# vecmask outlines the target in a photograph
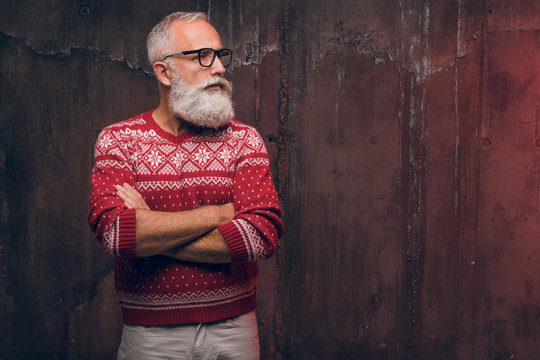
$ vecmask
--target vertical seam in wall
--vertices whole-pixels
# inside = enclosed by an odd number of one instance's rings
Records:
[[[396,351],[396,359],[405,357],[408,351],[407,343],[410,343],[412,335],[412,327],[410,319],[410,310],[411,312],[409,291],[410,287],[408,283],[410,277],[409,272],[410,261],[408,255],[408,248],[410,228],[409,219],[409,211],[408,202],[410,190],[408,167],[409,162],[408,157],[410,144],[409,108],[406,106],[409,101],[410,96],[409,92],[411,87],[408,83],[411,77],[407,77],[407,73],[405,67],[400,67],[399,72],[399,103],[398,108],[399,130],[399,139],[400,139],[398,159],[399,164],[398,169],[398,191],[401,205],[400,208],[400,222],[403,230],[399,232],[400,239],[399,243],[400,247],[400,254],[403,254],[405,264],[403,274],[399,283],[398,290],[401,295],[399,303],[404,304],[398,307],[396,313],[397,323],[400,323],[400,328],[397,332],[396,336],[403,344],[400,351]],[[404,5],[402,0],[400,0],[399,4],[401,12],[401,26],[404,27]],[[403,41],[401,41],[400,53],[402,65],[405,60],[405,49]]]
[[[227,20],[228,27],[227,46],[232,46],[234,36],[233,35],[234,28],[233,25],[233,13],[234,9],[233,4],[233,0],[229,0],[228,5],[228,22]]]
[[[486,8],[486,0],[482,0],[481,11],[482,15],[481,32],[480,38],[482,42],[481,47],[481,55],[480,74],[478,104],[478,109],[479,113],[477,117],[479,123],[477,126],[482,130],[482,123],[485,118],[485,103],[486,72],[486,22],[488,22]],[[478,166],[478,170],[475,174],[475,196],[476,194],[475,204],[477,204],[475,211],[474,248],[474,260],[476,264],[478,264],[479,248],[479,238],[478,223],[480,207],[480,179],[482,168]],[[476,345],[478,342],[478,336],[473,336],[472,354],[474,359],[476,355]],[[477,281],[478,277],[473,274],[473,287],[477,290]],[[473,307],[477,308],[477,298],[474,296],[472,300],[474,303]],[[476,319],[473,319],[473,326],[474,332],[476,335]],[[475,141],[479,135],[477,127],[475,133]],[[477,313],[475,310],[472,314],[476,317]],[[482,164],[478,156],[478,164]]]
[[[260,77],[259,68],[262,63],[261,47],[260,34],[260,17],[259,0],[256,0],[255,3],[256,10],[255,23],[255,32],[253,41],[256,46],[253,64],[255,72],[255,115],[255,123],[258,128],[261,120],[260,105],[260,101],[261,97],[260,90]]]
[[[402,86],[402,90],[407,92],[401,96],[403,100],[400,105],[407,112],[400,117],[402,141],[401,152],[402,176],[400,181],[403,193],[402,199],[405,248],[407,263],[405,270],[406,285],[404,294],[407,298],[408,315],[407,322],[402,324],[406,328],[408,340],[407,356],[415,357],[419,352],[421,342],[422,300],[422,280],[425,244],[426,240],[426,214],[427,210],[425,200],[428,178],[428,154],[425,142],[425,137],[427,133],[427,109],[428,84],[425,80],[429,77],[431,70],[429,45],[430,21],[430,2],[420,1],[409,4],[410,8],[406,8],[404,2],[400,0],[400,7],[402,15],[402,25],[410,32],[412,28],[419,32],[418,36],[421,37],[421,55],[418,59],[409,49],[401,48],[403,59],[402,63],[410,63],[414,71],[408,75],[407,90]],[[404,15],[406,11],[417,16],[412,20],[419,22],[419,27],[408,28],[406,23],[412,19]]]
[[[456,134],[454,147],[453,180],[453,185],[454,209],[453,213],[454,221],[453,238],[455,251],[454,252],[454,259],[455,263],[454,268],[453,283],[452,314],[450,323],[451,342],[453,351],[448,355],[454,360],[456,356],[456,330],[458,327],[458,304],[459,298],[463,293],[463,275],[461,271],[461,262],[459,261],[461,250],[460,230],[461,226],[461,217],[460,215],[462,208],[460,200],[462,175],[460,168],[461,164],[460,157],[460,151],[461,141],[460,137],[461,131],[461,121],[459,111],[459,59],[462,54],[462,28],[462,23],[461,12],[462,0],[458,0],[457,7],[457,19],[456,46],[454,80],[454,114]]]
[[[285,204],[286,186],[288,179],[288,168],[289,164],[287,150],[289,99],[288,87],[289,73],[289,17],[290,5],[289,0],[282,0],[281,11],[280,38],[279,37],[281,51],[280,56],[280,76],[279,99],[279,138],[277,142],[277,157],[278,167],[277,182],[278,194],[281,204]],[[285,294],[283,269],[284,265],[284,250],[281,242],[278,242],[276,253],[276,289],[274,311],[273,327],[275,342],[275,359],[283,359],[282,355],[284,350],[283,321],[283,305],[282,300]]]

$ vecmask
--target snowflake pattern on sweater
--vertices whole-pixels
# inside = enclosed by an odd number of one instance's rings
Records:
[[[221,130],[194,129],[177,136],[167,133],[156,124],[150,111],[136,117],[109,126],[102,130],[96,142],[95,159],[91,182],[89,224],[106,252],[115,257],[115,285],[125,324],[162,325],[216,321],[251,311],[256,307],[256,295],[257,259],[271,257],[283,230],[280,206],[269,169],[268,157],[263,140],[254,128],[234,120]],[[135,238],[135,210],[126,208],[113,186],[124,183],[132,185],[140,192],[151,209],[161,211],[181,211],[207,205],[215,205],[232,202],[237,213],[234,219],[218,228],[230,249],[232,260],[231,264],[202,264],[185,262],[161,255],[143,258],[137,258]]]

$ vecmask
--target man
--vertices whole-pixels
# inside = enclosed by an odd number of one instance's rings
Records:
[[[207,22],[204,14],[178,12],[165,17],[149,34],[147,46],[149,59],[159,84],[160,104],[156,109],[107,127],[99,134],[95,149],[95,164],[92,172],[89,223],[106,252],[115,257],[115,287],[123,315],[124,328],[117,359],[259,359],[259,348],[255,314],[257,259],[271,256],[282,233],[281,210],[269,170],[268,156],[260,135],[252,128],[234,119],[230,83],[222,77],[233,56],[231,50],[224,49],[217,31]]]

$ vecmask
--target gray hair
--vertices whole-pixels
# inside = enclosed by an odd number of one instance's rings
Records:
[[[147,40],[147,49],[148,59],[151,65],[159,61],[169,53],[175,51],[169,47],[171,47],[171,32],[168,30],[171,24],[176,21],[182,21],[188,23],[192,22],[195,20],[200,20],[207,21],[207,17],[205,13],[199,12],[175,12],[168,15],[156,25],[154,27],[149,34]]]

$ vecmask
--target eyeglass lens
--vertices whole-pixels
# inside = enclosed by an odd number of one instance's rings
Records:
[[[216,51],[212,49],[203,49],[199,54],[199,59],[202,66],[208,67],[212,65],[214,61],[216,55],[218,56],[224,67],[229,66],[231,61],[232,56],[232,52],[228,49],[222,49]]]

